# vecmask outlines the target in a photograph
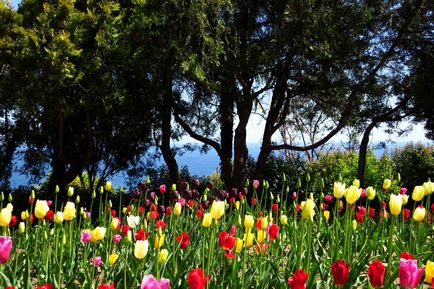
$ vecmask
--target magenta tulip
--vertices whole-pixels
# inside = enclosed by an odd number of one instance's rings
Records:
[[[425,267],[417,268],[417,261],[415,260],[405,259],[401,258],[400,260],[399,273],[400,284],[405,288],[416,288],[422,276],[423,276]]]
[[[169,289],[170,287],[170,280],[168,279],[162,278],[159,280],[155,279],[154,276],[150,275],[145,275],[142,280],[141,287],[139,288],[144,289]]]
[[[9,258],[12,247],[12,241],[11,237],[7,236],[0,236],[0,264],[3,264],[7,262]]]

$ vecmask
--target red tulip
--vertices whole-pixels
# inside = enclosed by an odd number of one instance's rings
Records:
[[[223,250],[232,250],[235,245],[236,239],[237,238],[233,237],[226,232],[227,231],[223,231],[219,233],[219,244]]]
[[[204,289],[206,284],[210,277],[210,275],[204,276],[204,273],[202,269],[200,268],[196,268],[191,270],[187,278],[187,282],[188,284],[190,289]]]
[[[35,287],[38,289],[52,289],[54,288],[53,285],[46,283],[42,285]]]
[[[155,226],[157,230],[160,228],[163,230],[165,229],[166,225],[165,221],[163,220],[158,220],[157,222],[156,220]]]
[[[306,282],[308,278],[308,273],[303,270],[304,269],[300,269],[296,271],[295,271],[292,277],[289,277],[288,281],[288,285],[293,289],[305,289],[306,287]]]
[[[411,260],[415,260],[414,256],[411,254],[407,252],[401,252],[400,254],[400,258],[403,259]]]
[[[14,215],[12,215],[11,218],[9,225],[10,228],[15,226],[17,222],[17,217]]]
[[[127,233],[130,229],[131,228],[127,225],[125,224],[123,225],[122,226],[122,234],[121,232],[122,236],[123,236],[125,237]]]
[[[13,286],[5,286],[4,289],[15,289],[15,287]]]
[[[272,210],[275,214],[278,210],[278,205],[279,204],[275,203],[273,204],[272,205]]]
[[[145,233],[144,229],[140,228],[142,229],[139,229],[135,234],[134,232],[134,236],[136,240],[146,240],[148,238],[148,234],[147,232]]]
[[[345,285],[348,279],[350,264],[346,264],[344,260],[339,260],[333,263],[332,262],[331,270],[335,284],[341,286],[341,285]]]
[[[229,251],[225,253],[225,256],[230,259],[234,259],[235,258],[235,254],[233,252]]]
[[[410,210],[405,208],[403,211],[405,221],[406,220],[408,220],[410,218],[411,212]]]
[[[274,240],[277,239],[279,232],[279,228],[277,224],[271,224],[268,229],[268,233],[269,237],[270,240]]]
[[[176,241],[179,243],[180,243],[180,248],[183,249],[187,248],[188,245],[190,240],[189,236],[187,232],[182,232],[181,235],[177,236],[175,236]]]
[[[255,206],[256,206],[257,202],[256,198],[253,198],[252,196],[251,201],[252,205]]]
[[[370,208],[369,211],[369,216],[371,219],[374,218],[375,214],[375,209],[374,208]]]
[[[102,284],[98,286],[98,289],[115,289],[115,285],[113,282],[112,284],[108,285],[110,284]]]
[[[196,215],[199,220],[202,218],[203,211],[202,210],[202,205],[199,209],[199,210],[196,211]]]
[[[371,284],[373,288],[379,288],[383,286],[386,269],[385,267],[380,260],[373,260],[369,266],[368,269],[368,276]]]

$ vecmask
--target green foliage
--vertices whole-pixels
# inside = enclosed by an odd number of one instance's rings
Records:
[[[395,171],[401,175],[401,185],[411,190],[417,185],[421,185],[429,179],[434,180],[434,150],[432,146],[425,146],[420,143],[415,144],[408,144],[402,148],[399,148],[394,151],[392,157]]]

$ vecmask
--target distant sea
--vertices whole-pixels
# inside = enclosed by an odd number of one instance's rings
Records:
[[[186,152],[182,155],[176,157],[179,168],[186,166],[188,169],[191,176],[206,176],[218,171],[220,161],[216,151],[212,149],[203,155],[198,151]],[[374,154],[378,157],[382,155],[386,152],[390,154],[395,148],[404,146],[407,142],[398,142],[394,143],[387,143],[386,149],[376,144],[373,145],[374,149]],[[15,168],[11,178],[11,185],[13,188],[22,185],[29,185],[30,180],[28,176],[17,172],[18,168]],[[125,172],[120,172],[112,177],[111,180],[114,186],[126,186],[126,180],[127,176]],[[260,144],[248,144],[249,155],[256,159],[260,150]],[[157,159],[154,165],[159,166],[163,164],[162,159]],[[14,163],[17,165],[21,162],[17,159]],[[338,145],[334,146],[338,148]]]

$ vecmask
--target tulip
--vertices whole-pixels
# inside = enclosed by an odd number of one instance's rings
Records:
[[[20,222],[18,228],[18,232],[21,234],[25,232],[25,224],[24,222]]]
[[[48,204],[46,200],[37,200],[35,206],[34,212],[36,217],[39,219],[43,219],[49,210],[49,208]]]
[[[326,221],[328,221],[330,216],[330,211],[326,210],[324,212],[323,210],[324,219],[325,217]]]
[[[342,286],[346,284],[348,279],[350,264],[346,264],[344,260],[339,260],[331,264],[331,270],[335,284],[339,286]]]
[[[64,218],[63,213],[58,211],[54,216],[54,222],[57,224],[62,224],[64,220]]]
[[[425,274],[425,281],[429,283],[432,282],[434,282],[434,262],[432,262],[428,260],[426,265]]]
[[[139,223],[140,225],[140,216],[127,216],[127,223],[130,228],[135,228]]]
[[[302,215],[302,219],[310,219],[313,223],[313,218],[315,214],[315,213],[314,209],[315,205],[313,198],[313,196],[311,193],[310,198],[309,198],[301,203]]]
[[[182,249],[182,250],[187,248],[190,240],[190,238],[187,232],[182,232],[181,235],[177,236],[175,236],[176,241],[180,244],[180,249]]]
[[[258,230],[257,233],[257,241],[260,245],[262,243],[265,237],[265,232],[262,230]]]
[[[248,230],[253,228],[254,220],[253,216],[249,215],[246,215],[244,218],[244,228],[245,226],[246,230]]]
[[[254,236],[251,231],[252,230],[247,230],[245,236],[244,234],[244,238],[245,246],[247,247],[251,247],[253,244]]]
[[[415,186],[412,194],[412,199],[415,201],[421,201],[424,196],[424,194],[425,190],[424,190],[423,186]]]
[[[373,260],[370,264],[368,268],[368,276],[371,284],[373,288],[379,288],[383,286],[386,269],[385,267],[380,260]]]
[[[345,190],[345,184],[343,184],[339,182],[334,182],[333,193],[334,197],[338,199],[342,198],[344,196]]]
[[[8,227],[12,218],[12,212],[7,208],[2,208],[0,212],[0,226],[4,227]]]
[[[354,220],[352,222],[352,228],[355,232],[357,229],[357,222],[358,221]]]
[[[157,258],[157,262],[161,264],[164,264],[166,262],[168,255],[168,250],[166,249],[162,249],[162,250],[158,252]]]
[[[76,211],[75,204],[72,202],[70,202],[68,201],[65,206],[64,208],[63,215],[64,220],[69,221],[73,220],[74,219],[76,215]]]
[[[222,201],[214,201],[212,204],[210,212],[213,219],[219,220],[224,214],[225,210],[225,203]]]
[[[257,190],[258,189],[260,184],[259,180],[255,180],[257,179],[253,180],[252,184],[254,189]]]
[[[116,234],[112,236],[112,242],[116,244],[118,244],[121,240],[122,236],[120,234]]]
[[[405,288],[416,288],[423,274],[425,269],[424,267],[418,268],[417,267],[417,261],[415,260],[405,259],[401,258],[400,263],[399,269],[399,273],[400,285],[404,287]]]
[[[92,242],[96,242],[104,239],[106,231],[106,228],[97,226],[94,230],[91,231],[91,240]]]
[[[46,283],[42,285],[36,287],[36,289],[54,289],[53,285],[49,284],[50,283]]]
[[[413,215],[413,220],[420,222],[424,220],[425,218],[426,213],[426,209],[422,207],[418,207],[414,210]]]
[[[206,213],[203,215],[202,226],[205,227],[210,227],[212,222],[212,217],[210,213]]]
[[[408,252],[401,252],[400,255],[400,259],[415,260],[414,256]]]
[[[211,275],[204,276],[204,271],[200,268],[196,268],[189,272],[189,273],[187,277],[187,281],[189,288],[190,289],[204,289],[208,280],[209,280],[210,276]]]
[[[149,244],[148,240],[140,240],[136,241],[134,249],[134,256],[138,259],[142,259],[147,255],[148,251]]]
[[[97,289],[115,289],[115,284],[113,283],[111,284],[103,284],[99,285]]]
[[[353,180],[353,181],[352,185],[358,188],[360,187],[360,180],[357,179]]]
[[[10,254],[12,247],[12,238],[8,236],[0,236],[0,264],[3,264],[7,262],[10,256]]]
[[[345,190],[345,197],[348,204],[353,204],[360,198],[362,189],[360,189],[355,186],[351,186]]]
[[[292,277],[289,277],[288,281],[288,285],[293,289],[305,289],[306,287],[306,282],[308,278],[308,273],[303,270],[304,269],[300,269],[296,271],[295,271]]]
[[[179,216],[181,213],[182,207],[180,202],[176,202],[173,210],[174,215]]]
[[[411,212],[410,210],[405,208],[403,211],[404,219],[404,220],[408,220],[410,217]]]
[[[112,189],[112,183],[110,181],[106,181],[105,185],[104,186],[105,191],[111,191]]]
[[[429,181],[424,183],[423,182],[424,191],[424,195],[429,195],[433,193],[434,189],[434,183],[433,183]]]
[[[89,243],[87,242],[91,241],[91,232],[87,230],[86,231],[82,231],[80,234],[80,241],[83,243]]]
[[[101,264],[101,257],[99,256],[95,256],[97,257],[93,257],[91,260],[91,262],[92,266],[97,267],[99,267]]]
[[[268,227],[268,222],[267,217],[265,217],[261,219],[261,228],[262,230],[266,230]]]
[[[408,195],[403,194],[402,196],[401,194],[402,200],[402,204],[405,205],[408,203],[408,199],[409,199]]]
[[[155,279],[153,275],[145,275],[142,280],[142,281],[140,289],[169,289],[170,287],[170,280],[168,279],[163,278],[159,279],[160,280]]]
[[[401,195],[396,195],[392,194],[390,197],[389,205],[391,213],[396,216],[397,216],[401,213],[402,205],[402,199]]]
[[[281,215],[280,217],[280,221],[281,225],[286,225],[287,223],[287,216],[285,215]]]
[[[384,179],[383,186],[383,190],[388,191],[391,186],[391,180],[389,179]]]
[[[279,232],[279,228],[277,224],[271,224],[268,229],[268,235],[270,240],[276,240],[278,237]]]
[[[237,238],[235,248],[236,253],[240,253],[242,249],[243,243],[243,239],[239,238]]]
[[[158,234],[155,236],[154,243],[154,248],[157,249],[161,248],[164,244],[165,236],[163,233],[160,237]]]
[[[366,194],[368,199],[371,200],[373,200],[375,198],[376,194],[375,188],[374,190],[373,187],[369,186],[366,190]]]
[[[166,191],[166,185],[163,184],[159,186],[159,190],[161,194],[164,194]]]
[[[109,263],[111,267],[117,260],[119,256],[118,254],[111,254],[109,257]]]

